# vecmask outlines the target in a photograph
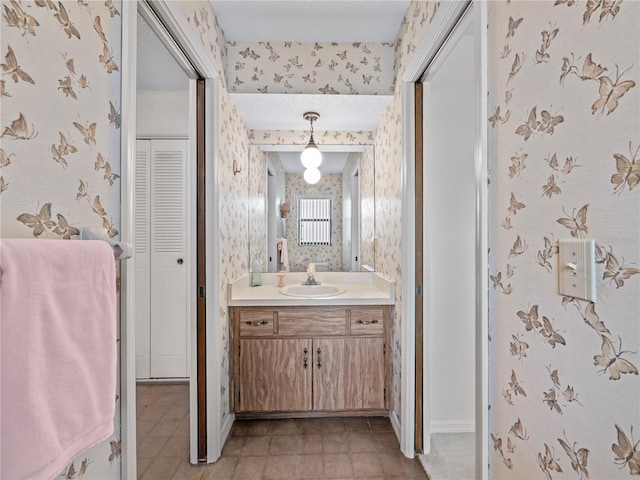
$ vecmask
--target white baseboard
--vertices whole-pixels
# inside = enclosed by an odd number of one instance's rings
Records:
[[[235,420],[235,413],[230,413],[226,418],[222,426],[220,436],[220,444],[222,448],[223,448],[229,435],[230,435],[231,429]]]
[[[469,421],[460,420],[458,421],[431,421],[431,433],[471,433],[475,431],[475,422]]]
[[[393,410],[389,412],[389,417],[392,427],[397,438],[400,443],[401,433],[401,425],[399,420],[395,411],[394,412]]]

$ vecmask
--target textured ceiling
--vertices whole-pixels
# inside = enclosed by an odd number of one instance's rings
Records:
[[[137,90],[188,90],[188,78],[184,72],[139,13],[137,19]]]
[[[308,111],[315,111],[320,113],[320,119],[314,123],[314,129],[321,130],[340,131],[344,130],[355,131],[370,131],[375,129],[381,116],[391,100],[392,96],[360,95],[301,95],[279,94],[230,94],[232,99],[248,128],[254,130],[309,130],[310,124],[303,118],[303,114]]]
[[[251,42],[268,41],[331,42],[395,42],[402,21],[410,2],[406,0],[378,1],[324,0],[255,1],[235,0],[220,1],[212,0],[211,4],[228,41],[247,41]]]

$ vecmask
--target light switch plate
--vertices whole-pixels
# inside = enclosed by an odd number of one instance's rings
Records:
[[[596,298],[595,244],[595,240],[583,239],[572,239],[562,240],[559,240],[558,267],[559,294],[563,295],[595,302]]]

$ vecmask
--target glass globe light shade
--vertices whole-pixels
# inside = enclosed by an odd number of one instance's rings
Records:
[[[303,151],[301,155],[301,162],[303,166],[307,169],[317,169],[322,162],[322,155],[316,145],[310,143]]]
[[[321,176],[321,172],[316,168],[307,168],[304,173],[303,176],[306,182],[310,184],[315,184],[320,180]]]

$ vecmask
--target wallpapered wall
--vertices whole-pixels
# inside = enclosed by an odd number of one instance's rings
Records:
[[[272,205],[267,205],[267,219],[269,215],[275,216],[275,235],[276,239],[286,236],[286,224],[289,220],[281,218],[280,213],[280,205],[286,201],[286,173],[283,167],[279,156],[277,152],[265,152],[266,158],[266,164],[272,175],[272,186],[275,200]],[[277,257],[274,264],[277,269]],[[268,255],[265,252],[265,257]]]
[[[230,42],[227,47],[227,83],[233,93],[293,93],[316,94],[390,94],[393,90],[393,79],[394,45],[387,43],[337,43],[263,42],[256,43],[240,42]]]
[[[306,271],[309,262],[329,264],[327,271],[342,271],[342,174],[326,174],[322,176],[319,182],[313,185],[307,184],[302,175],[296,174],[287,174],[285,184],[286,198],[292,208],[286,223],[289,257],[290,271],[295,272]],[[332,195],[332,246],[299,246],[297,229],[298,215],[298,207],[297,200],[300,195]]]
[[[351,210],[351,201],[359,201],[359,198],[351,198],[360,194],[356,191],[352,191],[351,182],[351,173],[356,165],[359,161],[362,154],[359,152],[351,152],[348,157],[342,175],[342,219],[345,224],[350,225],[352,221]],[[343,271],[351,271],[351,228],[348,226],[343,229],[343,233],[341,241],[342,245],[342,253],[341,266]]]
[[[258,145],[249,145],[250,158],[248,167],[249,171],[249,259],[252,263],[255,253],[259,252],[263,265],[263,271],[267,272],[268,264],[267,259],[268,255],[267,236],[269,212],[276,216],[276,237],[282,237],[284,230],[279,208],[280,204],[285,201],[285,181],[286,175],[277,152],[263,152]],[[274,179],[275,205],[268,205],[268,198],[267,167],[272,174]],[[251,262],[250,269],[254,268]]]
[[[367,265],[375,267],[375,202],[376,190],[375,179],[377,164],[377,156],[373,145],[368,145],[360,157],[360,167],[359,172],[360,184],[360,262],[362,266]]]
[[[400,340],[401,314],[403,298],[401,275],[401,172],[402,166],[401,93],[401,85],[396,82],[393,100],[385,112],[375,132],[375,154],[376,158],[375,179],[375,233],[376,237],[375,262],[375,269],[396,281],[396,305],[392,328],[392,344],[393,366],[391,408],[402,422],[400,415],[401,345]],[[403,21],[396,43],[395,52],[396,78],[400,78],[408,61],[420,40],[424,35],[439,5],[439,2],[414,1],[410,5]]]
[[[81,226],[105,227],[111,237],[118,237],[120,226],[120,83],[121,33],[120,2],[22,2],[4,2],[1,32],[2,75],[0,93],[2,103],[0,145],[1,234],[3,238],[76,239]],[[111,438],[79,456],[62,474],[63,478],[120,479],[120,408],[118,395],[116,402],[115,432]]]
[[[490,296],[490,430],[492,441],[490,464],[492,478],[625,478],[640,474],[640,459],[636,444],[640,438],[640,322],[640,194],[639,190],[640,102],[640,4],[636,2],[586,2],[549,1],[543,2],[489,2],[490,140],[490,270],[492,285]],[[587,238],[596,240],[597,299],[595,303],[557,295],[558,239]]]
[[[249,138],[252,144],[263,145],[285,145],[289,144],[296,145],[306,145],[309,140],[309,132],[297,130],[276,130],[272,131],[256,130],[251,130]],[[314,131],[314,137],[316,142],[319,146],[324,145],[367,145],[373,143],[373,132],[369,131]]]
[[[247,166],[249,171],[249,187],[248,191],[249,203],[249,258],[252,263],[255,253],[259,252],[264,266],[266,268],[266,258],[267,254],[266,249],[267,227],[266,219],[267,211],[267,182],[266,175],[267,155],[259,147],[251,145],[249,149],[249,161]]]
[[[364,152],[355,152],[350,154],[346,163],[342,180],[343,202],[343,209],[346,215],[345,204],[347,198],[360,203],[360,250],[359,259],[361,266],[375,267],[374,249],[375,221],[375,160],[374,147],[371,145],[366,147]],[[359,196],[352,198],[351,189],[351,173],[357,162],[359,166],[358,172],[359,182]],[[350,251],[344,241],[343,243],[342,262],[343,270],[347,271],[351,270],[351,262]]]
[[[221,246],[220,259],[220,314],[223,320],[222,324],[223,328],[222,336],[224,348],[222,361],[223,375],[222,379],[223,413],[224,418],[229,414],[229,397],[228,393],[229,377],[229,365],[228,358],[229,342],[228,307],[226,303],[226,291],[228,283],[238,278],[249,270],[248,255],[249,250],[248,183],[248,173],[247,162],[249,155],[248,132],[243,120],[235,108],[227,92],[221,89],[220,132],[220,241]],[[233,170],[234,160],[242,171],[235,175]],[[248,252],[244,255],[238,255],[238,252]]]

